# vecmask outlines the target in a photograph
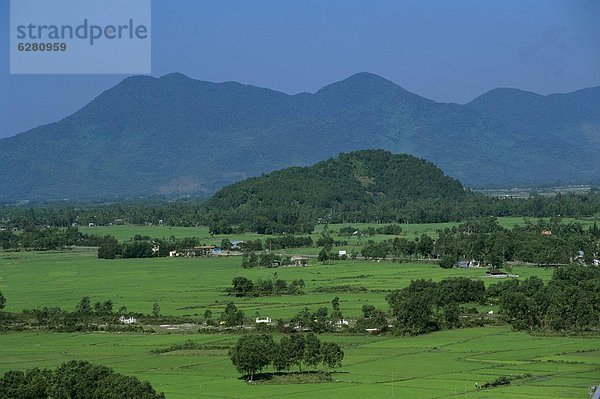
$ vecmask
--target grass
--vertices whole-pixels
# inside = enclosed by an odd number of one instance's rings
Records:
[[[442,332],[419,337],[403,338],[363,336],[323,336],[323,340],[334,340],[343,345],[345,353],[343,366],[331,375],[333,382],[307,382],[295,384],[248,384],[241,380],[227,356],[227,350],[174,351],[158,355],[150,353],[154,349],[180,344],[189,338],[176,335],[104,334],[15,333],[0,335],[0,372],[35,367],[51,367],[72,359],[84,359],[109,366],[122,373],[135,375],[150,382],[170,399],[215,398],[274,398],[288,396],[300,399],[317,397],[338,398],[486,398],[515,399],[526,398],[541,399],[586,397],[588,386],[597,384],[600,371],[600,356],[580,356],[581,353],[595,352],[600,344],[600,338],[540,337],[511,331],[508,327],[486,327]],[[196,335],[190,338],[200,346],[215,347],[234,344],[237,335]],[[531,374],[531,378],[514,380],[510,385],[477,391],[474,387],[502,376],[516,376]],[[559,362],[577,356],[578,362]]]
[[[0,252],[0,289],[8,299],[6,310],[13,312],[45,306],[73,309],[83,296],[89,296],[93,302],[112,299],[115,309],[124,306],[135,312],[150,313],[154,302],[159,303],[162,314],[187,316],[202,315],[206,309],[211,309],[216,317],[223,310],[227,302],[232,301],[250,317],[257,315],[279,318],[290,318],[306,306],[314,310],[322,306],[330,307],[331,300],[336,296],[340,298],[343,313],[348,316],[358,316],[362,305],[368,303],[382,309],[387,309],[385,296],[388,291],[405,287],[414,279],[423,278],[435,280],[456,276],[483,278],[487,285],[497,280],[484,279],[484,269],[442,269],[432,263],[403,263],[341,260],[330,264],[321,264],[313,259],[306,268],[241,269],[241,257],[123,259],[109,260],[97,259],[95,250],[83,250],[36,252]],[[306,282],[305,295],[250,298],[229,297],[225,292],[234,277],[243,276],[253,280],[273,278],[275,272],[279,278],[289,281],[302,278]],[[523,277],[537,275],[547,281],[553,270],[533,267],[513,267],[513,272]],[[330,288],[341,286],[365,287],[369,292],[337,292]],[[321,288],[328,292],[318,292]]]
[[[214,398],[367,398],[395,398],[542,399],[586,397],[588,386],[597,385],[600,374],[600,338],[582,337],[536,336],[513,331],[508,327],[486,327],[442,332],[411,338],[358,335],[334,335],[321,337],[323,341],[333,340],[343,345],[346,356],[342,368],[331,374],[331,382],[307,379],[303,374],[276,376],[266,383],[248,384],[241,380],[227,356],[228,349],[239,337],[234,334],[201,335],[124,333],[63,333],[31,332],[0,334],[0,373],[12,369],[51,367],[72,359],[82,359],[112,367],[119,372],[136,376],[149,381],[169,399]],[[387,310],[385,296],[388,291],[407,286],[412,279],[423,278],[437,280],[454,276],[463,276],[475,279],[483,278],[483,269],[442,269],[431,263],[404,263],[360,261],[341,261],[323,265],[313,260],[306,268],[241,269],[241,257],[132,259],[100,260],[92,248],[61,251],[33,252],[0,252],[0,289],[7,298],[7,311],[18,312],[24,309],[51,305],[72,310],[83,296],[90,296],[92,301],[113,300],[115,309],[123,305],[134,311],[150,313],[154,302],[159,302],[163,314],[195,317],[210,308],[216,318],[229,300],[233,301],[250,317],[290,318],[303,308],[329,307],[334,296],[340,298],[345,317],[358,317],[362,305],[368,303]],[[231,298],[224,293],[234,276],[244,276],[254,280],[272,278],[274,273],[288,281],[301,278],[306,282],[306,295],[257,298]],[[155,236],[197,237],[200,242],[220,242],[221,237],[210,237],[206,228],[112,226],[81,229],[94,234],[113,234],[123,241],[137,234]],[[410,238],[424,233],[434,235],[436,230],[453,224],[403,225],[403,235]],[[536,275],[547,281],[553,273],[551,269],[515,266],[512,271],[523,278]],[[513,380],[509,385],[477,390],[474,383],[481,385],[503,376]],[[521,218],[501,218],[501,224],[507,226],[520,222]],[[265,237],[249,234],[229,239],[252,239]],[[335,287],[356,287],[348,292],[337,292]],[[374,239],[384,239],[390,236],[376,235]],[[489,285],[497,280],[483,279]],[[339,231],[340,224],[329,227]]]

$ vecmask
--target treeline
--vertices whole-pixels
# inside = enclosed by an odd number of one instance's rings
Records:
[[[575,333],[589,331],[596,332],[600,330],[600,268],[574,264],[556,269],[550,281],[546,284],[538,277],[531,277],[521,282],[517,280],[509,280],[491,285],[486,289],[482,281],[463,278],[446,279],[439,282],[428,280],[416,280],[411,282],[407,288],[394,291],[386,296],[394,320],[394,333],[416,335],[446,329],[479,325],[483,323],[476,309],[465,306],[476,304],[498,304],[500,308],[499,316],[517,330],[562,332]]]
[[[117,373],[112,369],[105,366],[95,365],[85,361],[78,361],[74,360],[62,364],[55,369],[42,369],[36,368],[25,371],[16,370],[8,371],[0,378],[0,399],[69,399],[73,398],[102,399],[114,398],[125,399],[165,399],[164,394],[156,392],[150,383],[140,381],[137,377],[127,376]]]
[[[458,222],[492,215],[498,217],[508,216],[540,218],[553,217],[564,217],[577,218],[594,216],[600,212],[600,193],[578,194],[558,194],[553,197],[543,197],[536,194],[529,198],[501,199],[488,197],[481,194],[467,191],[462,199],[458,200],[451,197],[445,197],[394,201],[354,203],[343,205],[304,207],[282,202],[271,205],[267,208],[250,206],[233,209],[228,207],[223,203],[208,210],[203,224],[207,225],[214,234],[222,234],[249,231],[266,234],[287,233],[309,233],[313,231],[315,223],[427,223]]]
[[[275,277],[271,280],[265,280],[259,279],[255,282],[244,277],[235,277],[232,281],[232,287],[227,290],[228,294],[238,297],[254,297],[280,295],[299,295],[304,294],[304,290],[305,284],[303,279],[295,279],[289,283],[282,279]]]
[[[455,227],[439,230],[437,240],[424,234],[412,240],[401,237],[377,242],[369,240],[361,250],[361,255],[368,259],[403,258],[431,258],[440,259],[440,265],[445,268],[451,268],[460,260],[473,260],[497,268],[509,261],[516,261],[546,265],[568,264],[577,258],[591,265],[600,252],[600,230],[596,224],[586,229],[579,223],[569,222],[565,224],[561,218],[542,219],[534,222],[527,219],[520,225],[513,226],[511,230],[500,226],[496,218],[488,217],[465,222]]]
[[[84,296],[72,311],[62,309],[58,307],[44,307],[32,309],[25,309],[20,313],[4,313],[5,321],[0,327],[16,330],[27,328],[43,329],[61,332],[73,332],[107,330],[135,330],[136,326],[122,324],[119,319],[120,316],[128,317],[133,316],[139,320],[163,321],[158,303],[153,304],[152,312],[148,315],[138,312],[131,312],[124,305],[115,311],[112,300],[92,302],[89,297]],[[6,302],[0,292],[0,311]],[[178,319],[176,316],[168,319]]]
[[[7,250],[18,250],[22,249],[29,250],[56,250],[71,246],[98,246],[101,239],[95,236],[87,235],[80,232],[77,228],[71,227],[64,228],[52,227],[39,227],[29,224],[21,231],[14,231],[7,229],[0,231],[0,248]]]
[[[498,199],[467,191],[459,200],[453,196],[424,197],[417,199],[387,200],[383,198],[375,200],[348,193],[349,201],[339,202],[346,191],[333,192],[326,194],[317,190],[308,192],[309,200],[301,203],[296,199],[285,200],[291,195],[284,186],[271,186],[269,196],[273,203],[268,206],[260,203],[249,202],[243,206],[236,202],[214,201],[209,204],[204,200],[190,199],[170,202],[164,201],[127,201],[109,204],[55,203],[28,206],[0,206],[0,228],[10,231],[14,228],[21,230],[34,226],[40,228],[48,226],[63,228],[91,223],[98,225],[120,224],[186,226],[208,226],[213,234],[228,234],[248,231],[262,233],[311,233],[317,223],[388,223],[392,224],[413,223],[458,222],[492,215],[497,217],[512,216],[537,218],[558,217],[580,218],[593,216],[600,213],[600,194],[595,192],[584,194],[558,194],[553,197],[534,195],[525,199]]]
[[[253,381],[255,374],[270,366],[279,371],[289,371],[296,366],[302,372],[302,366],[315,367],[320,364],[330,368],[339,368],[344,357],[343,349],[335,342],[321,342],[315,334],[309,333],[307,334],[298,334],[284,335],[277,343],[270,334],[247,334],[239,338],[235,346],[230,351],[229,355],[233,364],[239,372],[246,376],[248,380]]]
[[[391,224],[383,226],[377,228],[370,226],[366,228],[362,229],[356,228],[352,226],[348,226],[340,228],[338,232],[338,236],[347,237],[355,235],[360,236],[372,236],[376,234],[389,235],[400,235],[403,231],[401,226],[397,224]]]
[[[111,235],[99,238],[98,258],[106,259],[125,258],[140,258],[163,257],[169,256],[170,251],[180,251],[192,248],[197,244],[196,238],[183,238],[179,239],[174,237],[166,238],[155,238],[153,239],[148,236],[142,236],[138,235],[134,236],[132,241],[121,243]]]
[[[488,290],[488,297],[496,298],[500,306],[500,312],[513,327],[520,330],[546,330],[564,332],[577,332],[592,331],[596,332],[600,330],[600,269],[596,267],[574,266],[557,268],[548,284],[536,277],[531,277],[523,281],[507,281],[491,286]]]
[[[471,303],[483,303],[485,296],[485,286],[481,280],[472,280],[463,277],[447,279],[437,282],[429,280],[412,280],[408,287],[393,292],[387,295],[386,299],[390,307],[392,316],[396,317],[395,332],[401,334],[417,335],[439,330],[456,328],[460,326],[460,318],[461,314],[460,305]]]
[[[276,237],[269,237],[264,242],[259,239],[253,240],[249,240],[239,243],[238,245],[240,249],[248,252],[253,251],[273,250],[277,250],[291,248],[309,247],[313,246],[313,237],[307,236],[283,235]],[[233,249],[233,245],[229,239],[223,239],[221,243],[221,248],[224,250],[229,250]]]
[[[579,256],[579,251],[583,251],[583,261],[591,265],[599,250],[600,238],[600,231],[596,224],[585,230],[580,223],[569,222],[564,223],[561,218],[552,218],[535,222],[527,220],[522,224],[509,229],[501,227],[495,218],[483,218],[478,220],[467,222],[456,227],[437,232],[439,236],[435,244],[436,255],[443,258],[442,266],[449,267],[459,259],[474,259],[499,267],[504,261],[519,261],[547,265],[568,264],[575,258]]]

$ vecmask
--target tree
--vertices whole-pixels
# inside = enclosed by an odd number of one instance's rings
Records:
[[[232,245],[231,241],[227,238],[223,238],[221,242],[221,249],[226,251],[231,250],[233,245]]]
[[[226,306],[225,310],[220,319],[225,322],[225,325],[230,327],[239,326],[243,325],[244,316],[243,312],[236,307],[231,301]]]
[[[283,336],[280,340],[276,347],[274,351],[273,361],[273,365],[278,371],[289,370],[292,365],[291,360],[292,358],[290,337],[288,336]]]
[[[155,302],[153,305],[152,312],[152,316],[155,317],[155,318],[160,316],[160,308],[159,304]]]
[[[422,234],[420,238],[418,243],[416,245],[416,250],[424,257],[428,257],[432,255],[434,247],[434,243],[432,238],[427,235],[423,234]]]
[[[0,310],[4,309],[4,308],[6,304],[6,300],[4,296],[0,290]]]
[[[343,319],[343,315],[341,311],[340,304],[340,299],[336,296],[332,301],[332,312],[331,319],[335,322],[336,322]]]
[[[439,264],[440,267],[445,269],[449,269],[453,268],[455,264],[457,259],[454,256],[450,255],[444,255],[442,259]]]
[[[252,294],[254,289],[254,285],[252,281],[244,277],[235,277],[232,281],[232,294],[238,297],[248,296]]]
[[[291,335],[287,352],[289,359],[291,365],[297,365],[300,371],[302,371],[302,364],[304,359],[304,355],[305,341],[304,336],[299,334],[294,334],[296,335]]]
[[[115,259],[117,255],[121,253],[121,247],[115,237],[109,236],[105,236],[100,243],[98,251],[98,258],[107,259]]]
[[[149,383],[140,381],[135,377],[126,376],[116,373],[108,367],[91,364],[85,361],[70,361],[61,365],[55,370],[33,368],[26,371],[8,371],[0,379],[0,399],[47,399],[51,398],[62,399],[66,398],[79,399],[100,399],[165,399],[164,395],[155,391]]]
[[[318,255],[318,261],[323,262],[327,262],[325,261],[329,260],[329,252],[325,247],[321,249]]]
[[[271,363],[273,358],[275,343],[271,335],[263,334],[249,334],[241,336],[236,345],[230,352],[230,358],[238,371],[249,377],[249,381],[253,381],[255,373],[260,371]]]
[[[304,353],[303,360],[306,365],[314,367],[322,361],[321,343],[318,337],[314,333],[310,333],[305,336],[305,340]]]
[[[330,342],[326,342],[321,345],[322,362],[329,368],[334,368],[341,367],[341,364],[344,357],[344,353],[340,346],[336,343]]]
[[[81,300],[79,304],[78,304],[76,308],[76,312],[82,315],[89,315],[93,312],[91,307],[90,298],[86,296],[81,299]]]

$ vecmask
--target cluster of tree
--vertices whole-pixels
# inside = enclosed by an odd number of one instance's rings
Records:
[[[153,239],[148,236],[135,235],[130,242],[119,243],[117,239],[112,236],[105,236],[99,239],[98,258],[106,259],[125,258],[139,258],[162,257],[169,256],[169,251],[179,251],[191,248],[197,244],[196,238],[176,238],[173,236],[169,238],[155,238]]]
[[[500,306],[500,311],[503,316],[515,329],[524,330],[546,330],[571,332],[592,331],[597,332],[600,328],[600,268],[574,264],[556,269],[550,281],[546,285],[538,277],[531,277],[522,282],[515,280],[506,281],[490,286],[487,294],[490,299],[498,302]]]
[[[334,240],[331,234],[327,225],[326,225],[321,233],[319,238],[317,241],[316,245],[322,248],[318,255],[318,261],[325,262],[331,260],[340,260],[338,253],[332,250],[333,246],[340,246],[349,244],[347,241],[338,241]]]
[[[312,237],[308,236],[283,235],[267,238],[264,242],[260,239],[254,240],[250,240],[240,243],[239,247],[245,251],[249,252],[254,251],[261,251],[266,249],[271,250],[277,250],[290,248],[311,247],[314,243]],[[229,239],[223,239],[220,247],[224,250],[232,250],[232,244]]]
[[[205,212],[205,201],[200,198],[191,199],[187,198],[176,201],[166,201],[162,199],[124,200],[117,202],[96,201],[56,202],[30,203],[26,205],[0,205],[0,225],[21,230],[30,225],[39,226],[68,227],[76,225],[85,226],[91,223],[97,226],[106,226],[114,224],[155,225],[162,224],[176,226],[197,227]]]
[[[331,302],[331,314],[326,307],[319,307],[316,311],[312,312],[306,307],[297,313],[290,321],[290,322],[301,330],[307,329],[319,333],[330,331],[335,331],[336,323],[343,319],[343,315],[340,306],[340,299],[336,296]]]
[[[160,307],[157,302],[153,304],[152,312],[148,315],[140,313],[130,312],[124,305],[115,311],[111,300],[92,303],[89,297],[86,296],[82,298],[73,311],[64,310],[58,307],[44,307],[36,309],[28,309],[17,315],[18,322],[23,323],[27,323],[32,326],[51,330],[71,332],[76,331],[94,331],[99,329],[101,324],[111,329],[120,328],[128,329],[133,327],[122,325],[118,320],[120,316],[134,316],[139,319],[144,318],[157,319],[160,315]]]
[[[282,265],[289,265],[291,262],[291,258],[288,256],[284,256],[269,252],[265,252],[257,255],[255,252],[245,252],[242,258],[242,262],[241,264],[242,268],[258,268],[256,267],[273,268],[278,267]]]
[[[363,332],[368,329],[375,329],[380,332],[384,332],[388,330],[388,321],[385,312],[382,311],[375,308],[373,305],[366,304],[361,307],[361,316],[357,320],[355,325],[354,330],[358,332]]]
[[[99,399],[117,398],[122,399],[165,399],[164,394],[156,392],[149,382],[142,382],[136,377],[122,375],[107,367],[93,364],[85,361],[77,361],[73,360],[62,364],[54,370],[34,368],[25,372],[15,370],[6,372],[0,379],[0,399],[71,399],[76,398]]]
[[[36,250],[57,250],[69,246],[97,246],[99,242],[98,237],[87,235],[80,232],[77,228],[73,227],[62,228],[56,227],[39,227],[29,224],[21,231],[6,230],[0,231],[0,248],[7,250],[29,249]]]
[[[473,302],[482,303],[485,298],[485,286],[481,280],[473,280],[462,277],[446,279],[439,282],[434,282],[430,280],[413,280],[406,288],[394,291],[387,295],[386,299],[390,307],[392,314],[396,319],[395,328],[398,333],[416,335],[444,329],[460,327],[460,305]]]
[[[220,320],[225,326],[230,327],[242,326],[244,321],[244,313],[236,307],[234,303],[230,302],[226,306],[224,311],[221,315]],[[212,312],[209,310],[207,310],[204,315],[207,324],[211,324]]]
[[[356,228],[352,226],[347,226],[342,228],[338,231],[338,235],[343,237],[356,236],[374,236],[375,234],[392,235],[400,235],[403,231],[401,226],[397,224],[391,224],[383,226],[377,228],[370,226],[364,229]]]
[[[390,255],[395,258],[410,258],[418,256],[425,258],[429,258],[434,256],[434,239],[423,233],[420,237],[416,237],[412,240],[397,237],[393,239],[376,242],[370,240],[361,250],[361,255],[368,259],[384,259]]]
[[[549,265],[566,264],[570,263],[579,251],[583,251],[586,263],[591,264],[595,256],[599,252],[600,238],[596,224],[586,230],[579,223],[569,222],[565,223],[559,218],[552,218],[535,222],[527,220],[522,224],[509,229],[501,227],[495,218],[484,218],[463,223],[457,227],[448,228],[438,232],[439,236],[435,243],[434,254],[442,258],[441,267],[452,267],[458,259],[473,259],[499,268],[506,261],[518,261]]]
[[[377,242],[369,240],[360,251],[362,256],[373,259],[422,257],[427,258],[440,258],[440,267],[451,268],[461,259],[475,260],[499,269],[505,261],[519,261],[547,265],[568,264],[581,250],[584,254],[584,261],[590,265],[600,251],[600,230],[595,223],[589,229],[584,229],[580,223],[572,222],[564,223],[561,218],[541,219],[535,222],[525,218],[523,223],[510,229],[502,227],[494,216],[468,221],[455,227],[439,230],[436,240],[424,234],[412,240],[399,237]]]
[[[230,351],[230,358],[236,369],[251,381],[256,373],[261,371],[272,365],[277,371],[288,371],[295,367],[302,371],[302,366],[315,367],[320,364],[330,368],[340,367],[345,353],[338,344],[331,342],[321,342],[316,335],[309,333],[307,334],[295,334],[283,336],[278,343],[274,341],[273,336],[266,334],[246,334],[239,338],[235,346]]]
[[[252,195],[248,188],[256,184],[255,180],[245,181],[222,190],[208,204],[204,199],[126,201],[115,203],[40,203],[27,206],[0,206],[0,226],[5,228],[5,240],[12,241],[15,237],[6,233],[13,228],[23,230],[32,225],[42,229],[47,226],[67,228],[74,225],[126,223],[139,225],[160,224],[175,226],[209,226],[213,234],[230,234],[235,232],[252,231],[262,233],[311,233],[316,223],[426,223],[460,221],[487,216],[555,217],[559,216],[577,218],[596,215],[600,212],[600,193],[592,192],[585,194],[558,194],[552,197],[534,194],[527,198],[498,199],[467,191],[460,191],[454,183],[442,179],[432,171],[418,173],[426,178],[428,173],[435,179],[430,180],[424,193],[417,191],[423,188],[411,180],[402,185],[395,182],[398,192],[387,196],[376,196],[372,190],[365,191],[363,186],[344,185],[344,179],[332,178],[333,184],[318,173],[324,174],[322,168],[306,175],[299,172],[290,173],[285,180],[281,175],[276,184],[266,185]],[[320,181],[315,188],[301,186],[300,181],[313,178]],[[332,168],[342,170],[352,167],[348,164]],[[290,189],[289,185],[298,186],[298,189]],[[386,186],[386,191],[396,189]]]
[[[255,282],[242,276],[233,278],[232,283],[232,287],[228,290],[228,294],[238,297],[253,297],[279,295],[300,295],[304,293],[305,282],[301,279],[296,279],[289,283],[284,280],[280,279],[276,276],[271,280],[265,280],[259,279]]]
[[[256,183],[253,179],[229,186],[219,192],[209,201],[207,209],[207,224],[215,234],[224,233],[233,228],[261,233],[302,233],[311,232],[315,223],[434,223],[460,221],[488,216],[557,217],[575,217],[592,216],[600,212],[600,193],[582,194],[558,194],[552,198],[534,194],[530,198],[499,199],[468,191],[458,194],[449,188],[453,186],[447,182],[438,182],[441,191],[449,191],[435,196],[430,196],[425,193],[395,198],[391,195],[366,195],[363,187],[355,187],[351,184],[336,190],[336,184],[329,183],[328,188],[309,189],[298,194],[278,178],[277,183],[271,184]],[[291,173],[288,177],[290,185],[297,186],[304,177]],[[409,192],[416,183],[412,182],[401,188]]]

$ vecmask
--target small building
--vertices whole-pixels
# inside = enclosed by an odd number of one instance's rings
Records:
[[[272,323],[272,319],[269,317],[258,317],[255,319],[255,323],[258,324],[268,324]]]
[[[234,250],[241,250],[243,246],[244,242],[245,241],[239,240],[234,240],[229,242],[231,242],[231,249]]]
[[[552,231],[550,230],[542,230],[541,233],[542,236],[552,236]]]
[[[290,258],[290,262],[291,266],[296,266],[300,267],[305,266],[308,264],[308,258],[301,256],[293,256]]]
[[[347,251],[345,250],[339,250],[338,253],[338,257],[341,258],[346,258],[347,256]]]
[[[88,222],[88,227],[95,227],[95,223],[91,222],[89,224]]]
[[[453,267],[460,268],[476,268],[480,267],[480,262],[474,259],[470,260],[461,260],[455,263]]]
[[[486,275],[489,277],[496,278],[505,278],[509,277],[508,273],[505,272],[505,271],[498,269],[489,269],[486,271]]]
[[[133,324],[137,323],[137,319],[135,317],[131,316],[128,318],[124,317],[126,316],[121,316],[119,319],[120,322],[124,324]]]

